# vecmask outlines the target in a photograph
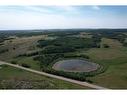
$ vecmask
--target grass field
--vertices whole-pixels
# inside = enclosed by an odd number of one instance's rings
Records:
[[[66,53],[68,56],[68,54],[73,55],[77,55],[84,54],[89,56],[90,57],[90,61],[101,64],[105,64],[108,68],[105,72],[98,75],[96,75],[92,77],[88,77],[93,83],[107,88],[118,89],[127,89],[127,47],[124,47],[118,40],[106,38],[103,38],[101,39],[100,48],[83,48],[78,50],[78,51]],[[88,87],[83,87],[78,85],[63,81],[38,75],[18,69],[12,67],[6,66],[1,66],[0,64],[0,87],[3,88],[16,88],[16,82],[17,84],[21,84],[21,82],[25,84],[24,85],[28,84],[28,88],[32,88],[49,89],[85,89]],[[7,48],[9,49],[9,51],[4,53],[0,54],[0,60],[11,61],[13,60],[17,62],[17,64],[21,65],[23,63],[30,65],[30,67],[31,69],[40,70],[40,66],[38,61],[33,60],[33,58],[31,57],[14,57],[17,56],[17,55],[29,52],[35,51],[39,49],[40,48],[36,47],[37,43],[38,40],[43,39],[50,39],[50,40],[54,39],[53,37],[41,36],[38,36],[34,37],[27,37],[11,39],[11,42],[10,40],[6,40],[3,45],[0,46],[0,49]],[[87,33],[84,32],[84,33],[79,34],[78,37],[85,38],[91,38],[92,36],[91,34]],[[106,44],[110,47],[106,48],[104,47],[104,44]],[[14,85],[14,87],[11,86]]]
[[[8,66],[4,65],[0,65],[1,69],[0,70],[0,89],[88,89],[88,87],[85,87],[71,83],[56,79],[43,76],[31,73],[23,70]]]
[[[14,61],[18,64],[20,64],[18,65],[24,64],[24,63],[29,65],[31,69],[40,70],[40,66],[38,61],[33,60],[33,58],[31,57],[17,57],[19,58],[14,58],[13,61]]]
[[[0,46],[0,50],[4,49],[8,49],[10,51],[0,54],[0,60],[5,60],[6,61],[10,60],[14,57],[19,56],[17,55],[23,54],[29,52],[35,51],[39,49],[36,47],[37,43],[37,41],[41,39],[45,39],[47,37],[44,35],[40,35],[42,36],[38,36],[26,37],[22,37],[18,38],[20,37],[15,37],[15,38],[10,40],[6,40],[2,43],[4,43],[4,45]]]
[[[117,41],[111,40],[113,39],[108,39],[104,38],[103,40],[102,38],[102,42],[103,44],[107,44],[111,47],[109,48],[102,48],[102,47],[98,49],[96,48],[88,50],[86,53],[87,54],[90,56],[91,60],[97,63],[106,64],[109,66],[107,70],[103,73],[94,77],[90,78],[94,83],[108,88],[112,88],[116,89],[114,88],[121,89],[127,89],[127,84],[126,86],[127,82],[127,48],[122,46],[121,47],[121,43]]]
[[[103,73],[96,76],[90,78],[90,80],[92,80],[94,84],[95,84],[109,88],[127,88],[127,84],[126,86],[127,80],[126,82],[127,78],[127,70],[126,72],[127,66],[127,48],[122,46],[122,44],[116,40],[104,38],[102,38],[101,45],[101,47],[99,48],[93,48],[83,52],[83,50],[82,50],[79,52],[74,52],[77,54],[82,53],[88,55],[90,57],[91,61],[101,64],[106,64],[108,67],[108,69]],[[38,64],[36,63],[39,63],[35,61],[30,57],[20,57],[16,59],[19,64],[24,63],[29,64],[33,70],[34,69],[38,70],[40,69]],[[107,44],[111,47],[107,48],[105,48],[104,49],[103,44]]]

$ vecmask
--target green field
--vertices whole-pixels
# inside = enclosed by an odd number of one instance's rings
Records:
[[[8,52],[2,53],[0,55],[0,60],[2,60],[6,61],[10,60],[14,57],[18,56],[19,54],[23,54],[29,52],[30,51],[34,51],[38,49],[39,48],[36,48],[37,41],[40,39],[42,39],[46,37],[42,35],[43,36],[39,36],[25,37],[15,37],[14,39],[6,40],[4,41],[2,46],[0,46],[0,50],[7,49],[8,49]]]
[[[4,65],[0,65],[1,69],[0,70],[0,89],[88,89],[88,87],[85,87],[71,83],[56,79],[43,76],[28,72],[23,70],[8,66]]]
[[[108,69],[103,73],[94,77],[90,78],[94,83],[108,88],[121,89],[126,89],[127,87],[127,59],[127,49],[126,47],[122,47],[120,43],[120,42],[109,39],[104,39],[103,38],[102,43],[105,43],[109,45],[111,47],[109,48],[108,48],[104,49],[106,48],[94,49],[90,49],[87,53],[90,57],[92,60],[93,61],[97,63],[106,64],[108,67]]]
[[[15,58],[11,61],[17,62],[15,63],[20,65],[23,64],[24,64],[24,63],[29,65],[31,69],[40,70],[40,65],[39,64],[41,63],[32,59],[34,58],[30,57],[17,57],[19,58]]]
[[[94,30],[88,31],[86,30],[81,32],[74,31],[56,32],[50,32],[46,33],[45,32],[43,36],[34,36],[17,38],[6,40],[0,46],[0,60],[2,60],[10,62],[15,61],[18,65],[26,64],[30,66],[29,68],[49,73],[74,79],[78,80],[85,81],[101,86],[108,88],[115,89],[127,89],[127,40],[126,42],[127,36],[125,32],[117,32],[123,30]],[[28,82],[29,85],[36,85],[32,88],[49,89],[81,89],[84,87],[67,82],[38,75],[14,68],[12,67],[1,66],[0,73],[1,87],[10,88],[14,88],[10,86],[6,87],[12,82],[13,83],[14,81],[19,82],[23,80],[23,83]],[[99,64],[101,68],[92,72],[87,72],[89,73],[83,72],[79,73],[58,71],[52,69],[53,64],[57,61],[65,59],[69,59],[71,58],[83,58],[86,60]],[[3,50],[4,46],[6,48],[4,49],[9,49],[9,51]],[[40,85],[38,81],[43,81]]]

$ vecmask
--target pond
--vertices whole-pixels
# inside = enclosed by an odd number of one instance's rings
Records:
[[[59,71],[72,72],[90,72],[98,69],[99,65],[100,64],[98,64],[91,62],[81,59],[65,59],[67,60],[62,60],[55,63],[52,68]]]

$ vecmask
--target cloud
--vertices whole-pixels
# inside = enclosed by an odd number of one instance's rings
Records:
[[[69,6],[48,6],[50,7],[44,6],[46,7],[42,6],[44,7],[36,6],[25,6],[25,8],[35,12],[40,12],[44,13],[42,12],[47,13],[52,13],[52,12],[57,10],[67,12],[77,11],[75,7]]]
[[[72,6],[60,6],[57,8],[59,8],[65,11],[70,11],[68,12],[72,11],[76,11],[76,8]]]
[[[81,10],[80,10],[75,6],[57,6],[56,8],[64,14],[67,15],[67,14],[73,16],[71,15],[76,16],[81,14]]]
[[[93,6],[91,7],[95,10],[100,10],[100,7],[98,6]]]
[[[48,8],[34,6],[26,6],[24,7],[32,12],[47,13],[51,13],[51,10],[47,9]]]
[[[127,27],[127,24],[126,15],[123,17],[123,14],[119,14],[122,15],[122,16],[119,16],[112,14],[111,8],[109,11],[105,11],[100,9],[100,6],[95,6],[83,7],[67,6],[23,6],[19,7],[14,7],[10,9],[11,8],[3,8],[4,9],[8,10],[11,12],[4,11],[6,12],[0,12],[0,29],[41,29],[60,28],[97,28],[114,27],[118,28],[121,27]],[[97,10],[100,10],[99,15],[98,12],[99,11],[95,12],[95,10]],[[106,18],[109,16],[110,16],[110,18]],[[23,12],[18,12],[21,11]],[[1,11],[2,9],[1,7]],[[108,15],[105,15],[106,14]]]

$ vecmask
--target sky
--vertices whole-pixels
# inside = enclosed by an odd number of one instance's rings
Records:
[[[57,29],[84,28],[127,28],[127,6],[86,6],[46,6],[42,5],[44,6],[0,6],[0,30],[18,30],[23,29],[21,30],[28,29]]]

